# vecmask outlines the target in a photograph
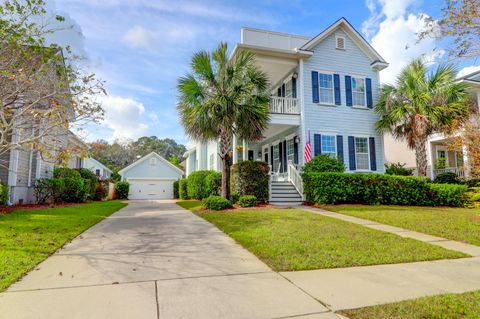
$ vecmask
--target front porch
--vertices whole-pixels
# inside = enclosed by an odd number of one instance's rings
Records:
[[[451,150],[449,139],[439,135],[432,137],[427,146],[428,162],[428,168],[429,177],[433,179],[440,174],[449,172],[450,173],[454,173],[461,178],[465,178],[468,177],[468,170],[465,169],[468,161],[467,151],[463,150]]]

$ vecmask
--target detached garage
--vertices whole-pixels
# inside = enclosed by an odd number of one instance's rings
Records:
[[[119,173],[123,181],[128,181],[130,185],[129,199],[135,200],[146,199],[173,199],[173,183],[184,175],[183,171],[153,151],[130,165],[119,171]]]

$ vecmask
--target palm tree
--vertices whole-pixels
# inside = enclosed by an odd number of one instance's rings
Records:
[[[211,53],[202,50],[193,55],[191,62],[191,72],[178,80],[178,88],[179,94],[177,108],[180,114],[181,121],[187,135],[193,140],[204,143],[210,141],[219,142],[219,155],[222,161],[222,195],[225,199],[230,197],[230,174],[232,143],[233,136],[249,141],[258,140],[267,127],[269,120],[268,106],[270,93],[267,75],[256,66],[254,56],[251,52],[243,51],[237,53],[229,59],[227,55],[227,43],[220,43],[217,49]]]
[[[471,109],[468,102],[468,85],[462,82],[456,81],[457,70],[451,65],[440,65],[433,72],[429,72],[424,62],[420,59],[415,59],[401,71],[394,86],[390,85],[385,85],[375,108],[380,117],[375,127],[381,132],[390,132],[396,139],[406,139],[409,147],[415,151],[417,168],[419,176],[426,176],[427,170],[427,159],[426,146],[428,137],[434,133],[439,132],[454,121],[464,121],[468,119]]]

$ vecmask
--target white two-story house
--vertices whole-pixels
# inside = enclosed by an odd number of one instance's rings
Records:
[[[249,28],[241,28],[241,39],[232,52],[232,56],[243,50],[248,50],[256,54],[256,62],[269,76],[272,94],[270,104],[271,120],[262,140],[253,142],[241,141],[234,138],[233,145],[233,163],[246,159],[251,160],[262,160],[268,162],[271,168],[272,178],[279,180],[285,179],[293,183],[298,192],[302,193],[298,172],[305,162],[304,153],[306,143],[310,142],[312,155],[328,154],[344,162],[347,172],[384,172],[384,155],[383,136],[375,131],[375,122],[379,119],[373,108],[379,92],[379,72],[389,65],[346,19],[341,18],[319,34],[312,38],[289,34]],[[199,170],[221,170],[221,161],[218,155],[218,146],[216,142],[206,144],[196,143],[186,154],[186,174]]]

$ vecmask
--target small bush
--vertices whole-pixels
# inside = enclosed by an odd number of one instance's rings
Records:
[[[430,184],[430,188],[435,192],[433,206],[450,206],[461,207],[466,205],[469,199],[467,195],[468,188],[464,185],[440,184]]]
[[[6,183],[0,182],[0,205],[6,205],[9,199],[8,187]]]
[[[408,176],[412,176],[415,169],[411,168],[405,168],[406,164],[407,163],[402,164],[400,162],[396,163],[385,164],[386,171],[385,169],[385,174],[390,175]]]
[[[205,189],[208,196],[213,195],[220,195],[221,193],[221,188],[222,174],[219,172],[212,171],[206,176],[205,181]]]
[[[179,195],[180,199],[185,200],[189,199],[188,192],[188,182],[187,178],[184,178],[179,180]]]
[[[244,195],[239,198],[238,203],[241,207],[252,207],[256,205],[257,203],[257,198],[253,195]]]
[[[101,182],[97,182],[96,187],[95,193],[93,197],[93,199],[97,201],[101,201],[105,199],[107,197],[108,193],[108,181],[107,183]]]
[[[173,183],[173,193],[174,199],[179,199],[179,180],[178,180]]]
[[[91,171],[89,169],[83,168],[79,168],[75,170],[77,170],[82,178],[86,180],[89,180],[91,182],[86,182],[87,186],[88,195],[88,199],[94,199],[96,193],[98,181],[99,181],[98,177]]]
[[[233,207],[232,206],[230,201],[220,196],[212,195],[202,200],[202,204],[206,209],[217,210],[221,210],[229,208]]]
[[[322,154],[316,156],[309,162],[303,166],[302,170],[304,173],[313,172],[345,172],[345,165],[337,159],[330,156],[326,154]]]
[[[264,203],[268,201],[269,195],[269,167],[266,162],[256,161],[243,161],[232,166],[231,171],[231,185],[232,191],[240,196],[247,195],[255,195],[259,203]]]
[[[115,193],[117,198],[120,199],[126,199],[128,198],[129,190],[129,183],[125,181],[120,181],[122,182],[117,182],[115,185]]]
[[[234,192],[231,192],[230,197],[231,203],[237,203],[239,201],[239,197],[238,193]]]
[[[466,180],[465,184],[469,187],[480,187],[480,178],[474,178]]]
[[[434,183],[441,184],[459,184],[460,182],[458,178],[457,174],[456,174],[452,172],[444,172],[446,173],[441,173],[436,176],[434,180]]]
[[[63,180],[63,193],[61,196],[61,202],[71,202],[75,203],[80,202],[84,202],[88,198],[90,187],[90,180],[86,180],[80,177],[64,177]]]
[[[383,175],[375,174],[318,173],[307,173],[303,175],[305,194],[308,202],[312,203],[327,204],[363,204],[374,205],[378,204],[389,205],[445,206],[463,206],[466,202],[466,195],[467,187],[455,187],[460,185],[447,185],[452,187],[443,187],[430,183],[428,179],[419,177]]]

